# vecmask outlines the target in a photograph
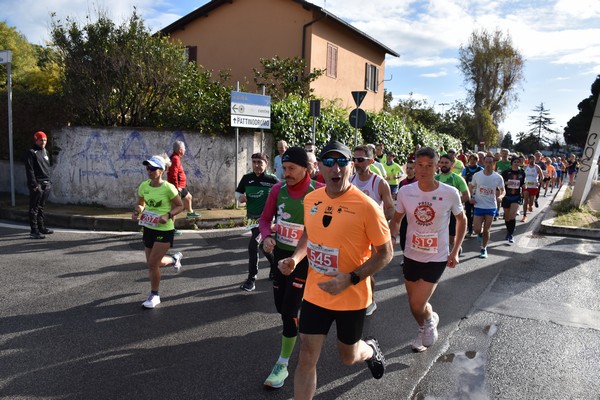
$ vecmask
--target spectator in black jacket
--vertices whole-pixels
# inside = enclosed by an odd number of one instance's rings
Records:
[[[44,132],[38,131],[34,136],[35,145],[26,152],[25,159],[25,167],[30,197],[29,212],[30,228],[31,226],[30,238],[35,239],[44,239],[46,234],[51,234],[54,232],[45,226],[44,209],[45,203],[49,196],[51,190],[50,173],[50,162],[48,153],[46,149],[47,140],[47,136]]]

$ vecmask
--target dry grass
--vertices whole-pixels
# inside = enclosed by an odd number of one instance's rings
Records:
[[[572,190],[568,188],[562,200],[554,204],[553,208],[557,215],[554,220],[554,226],[570,226],[582,228],[596,229],[600,229],[600,212],[592,210],[586,203],[581,207],[577,207],[571,204],[571,198]]]

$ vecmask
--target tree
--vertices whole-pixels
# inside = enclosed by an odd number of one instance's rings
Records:
[[[465,82],[476,119],[477,139],[489,143],[496,143],[498,138],[498,124],[503,121],[510,107],[518,98],[517,91],[523,79],[523,71],[524,61],[520,53],[513,47],[511,38],[497,29],[493,34],[482,28],[481,32],[473,31],[467,45],[459,47],[459,69],[463,73]]]
[[[58,86],[58,67],[51,59],[51,50],[35,45],[29,43],[26,38],[13,27],[8,26],[5,22],[0,22],[0,50],[12,50],[11,75],[13,88],[18,89],[33,90],[39,93],[51,93],[55,92]],[[5,90],[7,82],[7,70],[6,66],[0,66],[0,90]]]
[[[564,129],[564,137],[566,144],[579,146],[583,148],[585,145],[594,113],[596,105],[600,92],[600,75],[598,75],[591,86],[591,95],[587,98],[581,101],[578,105],[579,113],[570,119]]]
[[[506,133],[506,134],[501,142],[501,147],[504,148],[508,149],[512,149],[514,145],[512,138],[512,136],[510,132]]]
[[[277,101],[284,99],[289,95],[297,95],[304,99],[310,97],[313,91],[310,87],[310,84],[324,74],[324,69],[313,69],[312,72],[306,73],[306,69],[305,60],[298,57],[281,59],[278,55],[272,58],[260,58],[261,70],[253,68],[254,74],[254,81],[258,88],[265,86],[267,94],[271,96],[272,100]]]
[[[97,20],[83,26],[68,17],[64,25],[53,17],[51,27],[52,44],[57,53],[63,69],[62,81],[64,93],[69,106],[73,113],[76,124],[111,126],[119,125],[140,126],[146,124],[148,119],[155,114],[157,109],[168,97],[185,71],[187,63],[182,46],[171,42],[168,38],[152,35],[135,10],[128,20],[117,26],[104,14],[100,13]]]
[[[543,142],[540,139],[536,134],[529,132],[521,132],[517,134],[518,141],[515,145],[515,151],[525,154],[525,155],[532,154],[538,150],[542,149],[544,146]]]
[[[552,134],[556,134],[557,131],[549,127],[554,124],[554,118],[549,117],[550,113],[548,109],[545,108],[543,103],[542,103],[533,110],[533,111],[537,113],[536,115],[529,116],[529,124],[530,128],[529,133],[533,134],[538,136],[539,140],[544,143],[549,143],[551,139],[543,136],[543,133]]]

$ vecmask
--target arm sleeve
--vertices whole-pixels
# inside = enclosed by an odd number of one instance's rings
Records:
[[[33,158],[35,157],[35,153],[33,151],[29,150],[28,150],[24,158],[24,162],[27,179],[28,187],[32,188],[37,185],[37,181],[35,177],[34,165],[32,164],[34,163]]]
[[[259,229],[262,237],[264,238],[271,235],[271,225],[276,212],[277,206],[277,200],[279,192],[281,187],[281,183],[277,183],[270,191],[268,196],[264,207],[259,220]]]

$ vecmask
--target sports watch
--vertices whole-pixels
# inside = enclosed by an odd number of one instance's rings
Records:
[[[350,274],[350,280],[353,285],[355,285],[359,283],[361,279],[353,270]]]

